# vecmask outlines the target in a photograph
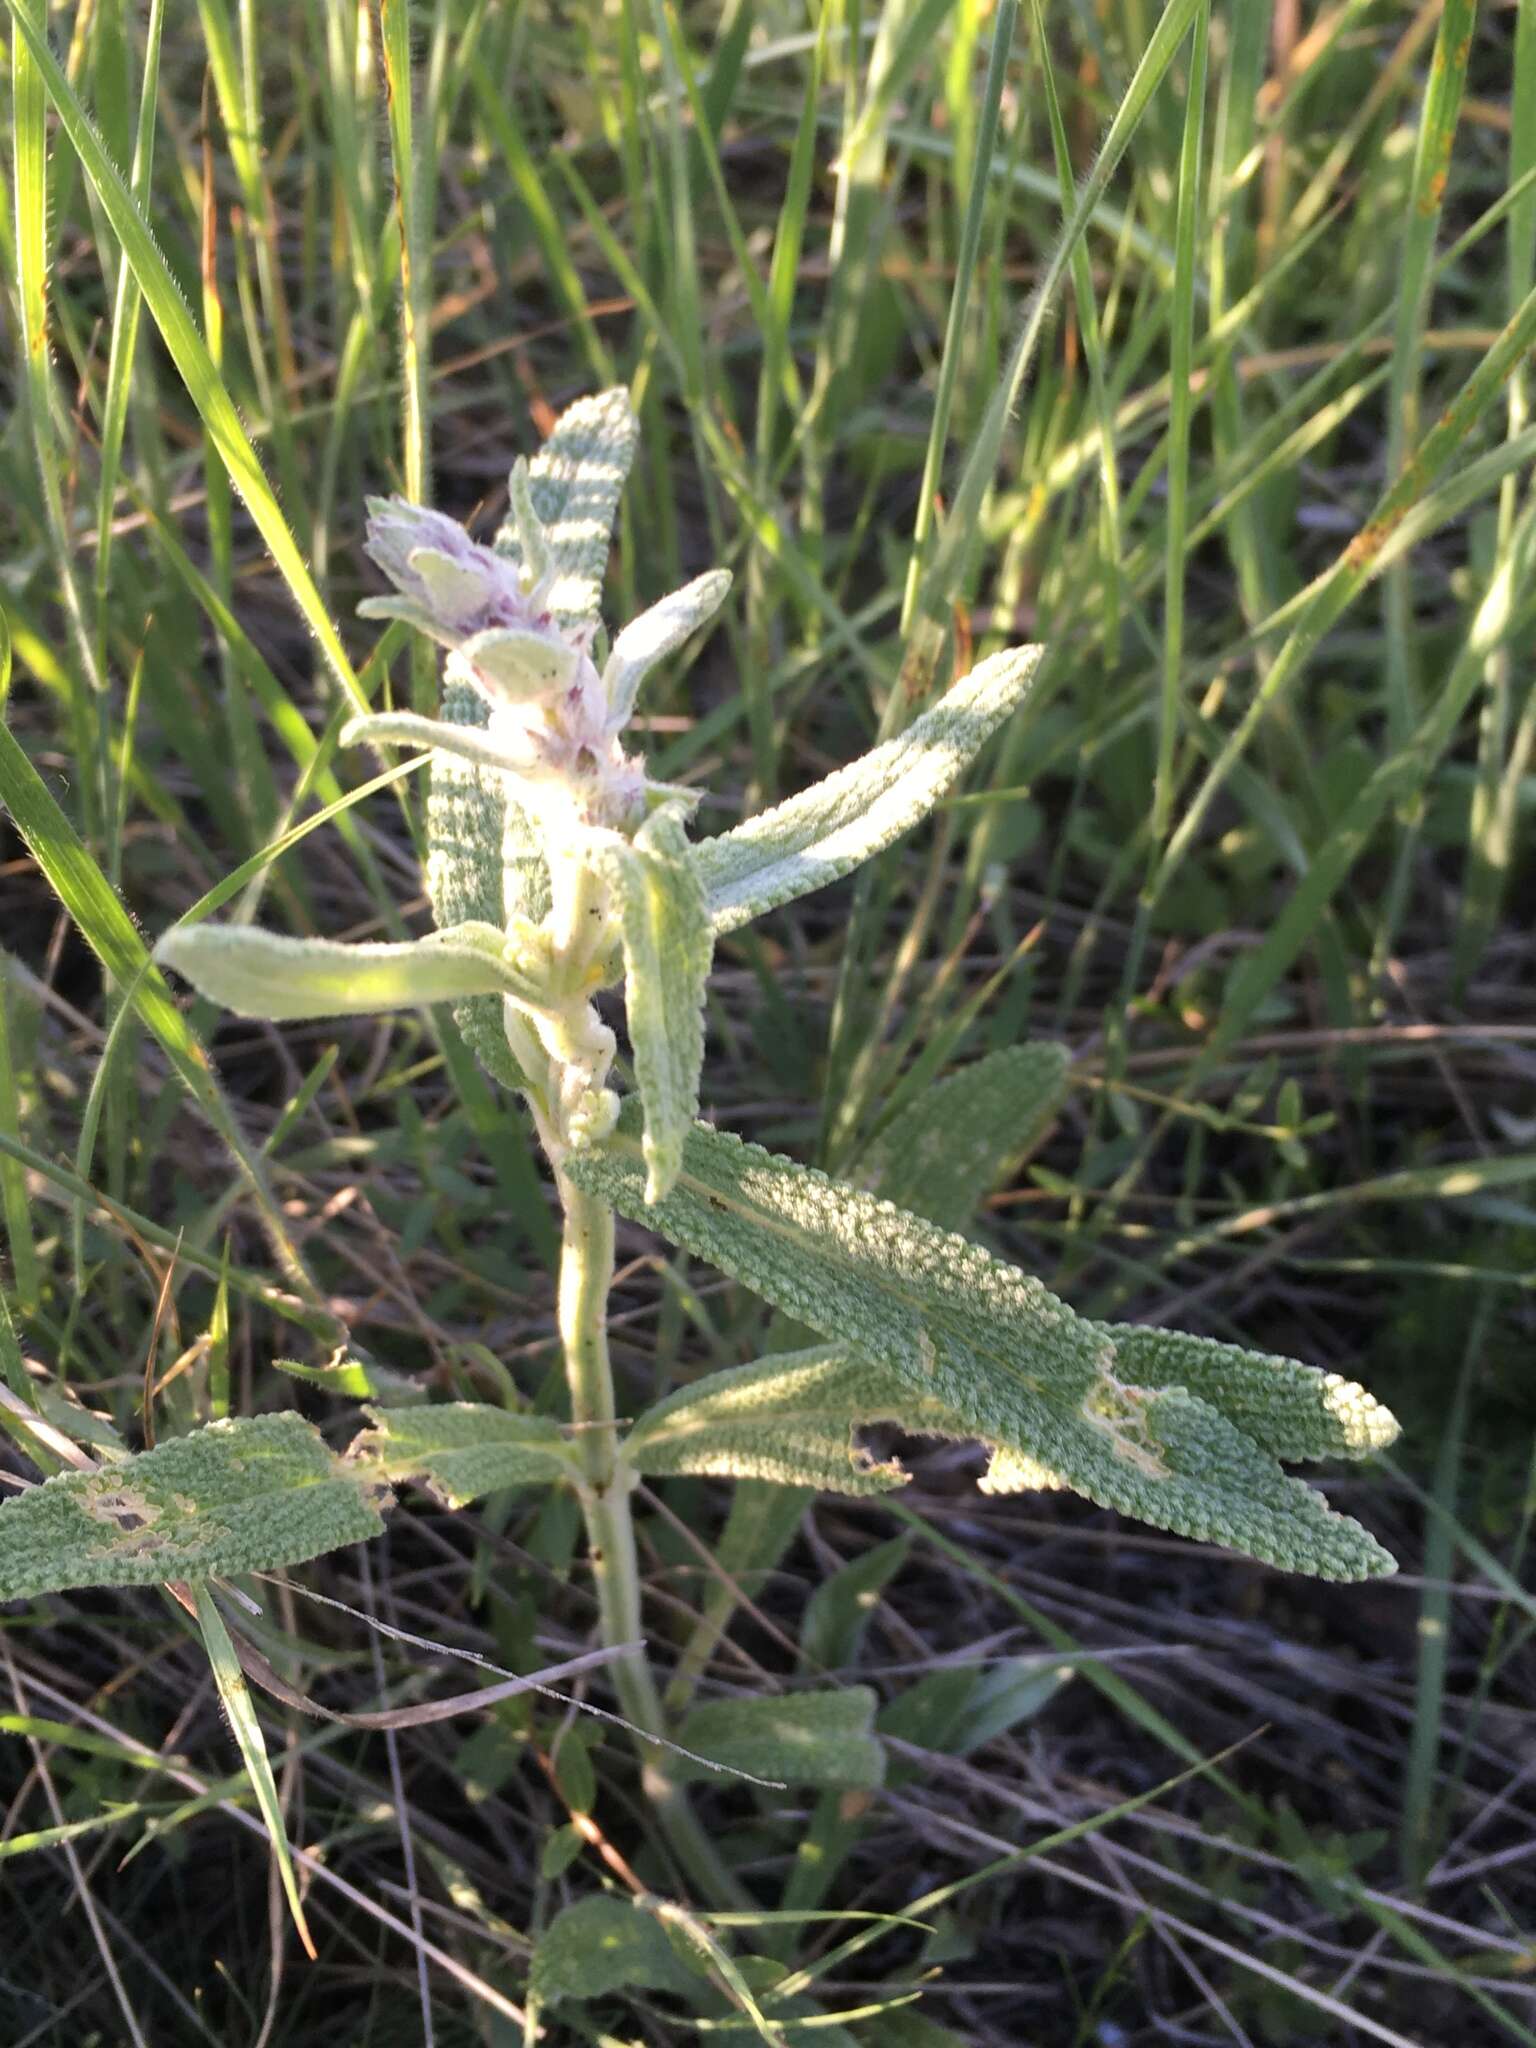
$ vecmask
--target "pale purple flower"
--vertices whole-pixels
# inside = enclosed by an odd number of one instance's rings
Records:
[[[400,595],[367,599],[358,608],[363,616],[400,618],[452,649],[477,633],[496,628],[542,633],[558,640],[539,589],[526,589],[516,564],[471,539],[462,526],[444,514],[396,498],[369,498],[365,548]]]

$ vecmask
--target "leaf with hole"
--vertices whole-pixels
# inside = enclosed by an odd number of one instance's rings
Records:
[[[897,1376],[911,1403],[911,1428],[936,1407],[949,1429],[998,1445],[989,1479],[996,1491],[1020,1485],[1061,1485],[1164,1529],[1229,1546],[1286,1569],[1346,1580],[1393,1570],[1392,1560],[1358,1523],[1333,1512],[1319,1493],[1283,1472],[1273,1456],[1219,1407],[1219,1374],[1197,1395],[1179,1385],[1138,1384],[1139,1339],[1128,1339],[1129,1364],[1117,1360],[1115,1335],[1077,1316],[1038,1281],[974,1244],[812,1170],[697,1124],[687,1140],[679,1182],[663,1202],[647,1205],[634,1113],[629,1107],[609,1143],[569,1157],[566,1169],[577,1183],[739,1279],[794,1318],[848,1345]],[[1301,1383],[1271,1376],[1266,1397],[1277,1414],[1336,1402],[1322,1374]]]
[[[574,1461],[557,1423],[548,1417],[513,1412],[479,1403],[438,1403],[407,1408],[374,1406],[366,1410],[372,1426],[355,1440],[353,1455],[394,1481],[410,1479],[428,1487],[454,1509],[505,1487],[551,1483],[574,1474]]]
[[[296,1413],[284,1412],[219,1422],[92,1472],[65,1472],[0,1505],[0,1600],[12,1600],[75,1587],[135,1585],[279,1569],[381,1533],[377,1476],[335,1455],[314,1428]]]

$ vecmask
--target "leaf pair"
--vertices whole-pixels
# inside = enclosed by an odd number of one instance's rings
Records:
[[[793,1479],[794,1394],[813,1382],[817,1399],[802,1437],[806,1457],[832,1484],[842,1443],[842,1490],[863,1491],[884,1474],[848,1447],[851,1429],[889,1419],[913,1432],[977,1439],[994,1450],[988,1482],[994,1490],[1059,1485],[1158,1526],[1315,1576],[1350,1580],[1393,1570],[1392,1560],[1357,1523],[1330,1510],[1319,1493],[1281,1471],[1279,1457],[1364,1456],[1393,1440],[1397,1424],[1359,1387],[1294,1363],[1179,1334],[1089,1323],[1017,1268],[926,1220],[700,1124],[688,1134],[678,1183],[662,1203],[648,1204],[635,1116],[628,1108],[612,1141],[566,1163],[575,1182],[730,1274],[799,1321],[847,1346],[846,1366],[817,1369],[813,1356],[744,1368],[693,1388],[695,1429],[681,1394],[639,1426],[636,1457],[710,1458],[720,1470],[735,1440],[745,1469]]]

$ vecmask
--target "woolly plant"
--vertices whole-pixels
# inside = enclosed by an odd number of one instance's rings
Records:
[[[1042,650],[1014,648],[984,660],[896,736],[804,792],[712,839],[691,834],[695,792],[655,782],[625,736],[643,681],[726,601],[729,575],[704,574],[621,629],[605,649],[599,602],[611,526],[637,438],[628,394],[616,389],[571,407],[537,458],[512,470],[509,519],[490,548],[443,515],[395,499],[370,501],[366,546],[393,589],[361,608],[426,634],[445,649],[439,718],[389,711],[353,721],[346,742],[431,751],[427,875],[438,931],[413,943],[344,945],[240,927],[181,926],[162,939],[158,955],[219,1004],[249,1018],[321,1018],[447,1001],[483,1066],[531,1112],[564,1213],[557,1313],[569,1392],[569,1422],[489,1405],[380,1406],[344,1458],[296,1415],[224,1422],[93,1473],[63,1474],[0,1507],[0,1599],[73,1585],[143,1583],[291,1565],[375,1531],[384,1482],[417,1479],[455,1507],[507,1485],[568,1487],[581,1505],[606,1644],[629,1645],[643,1634],[630,1496],[643,1475],[708,1474],[864,1496],[902,1487],[907,1472],[864,1442],[875,1424],[985,1446],[984,1490],[1068,1489],[1142,1521],[1297,1572],[1351,1581],[1394,1569],[1376,1541],[1281,1463],[1372,1454],[1396,1435],[1393,1419],[1358,1385],[1287,1359],[1157,1329],[1091,1321],[958,1228],[972,1204],[975,1164],[1011,1134],[1020,1153],[1051,1115],[1068,1070],[1058,1047],[1028,1046],[967,1068],[879,1140],[857,1188],[698,1122],[705,994],[715,938],[845,875],[917,825],[1030,693]],[[605,1334],[617,1212],[715,1265],[823,1341],[681,1385],[621,1430]],[[643,1657],[612,1666],[624,1711],[643,1743],[646,1785],[681,1857],[702,1888],[719,1879],[718,1861],[686,1804],[657,1684]],[[802,1781],[879,1775],[866,1693],[797,1695],[791,1762]],[[736,1702],[714,1738],[784,1762],[783,1702]],[[635,1091],[622,1105],[612,1082],[617,1040],[596,999],[622,985]]]

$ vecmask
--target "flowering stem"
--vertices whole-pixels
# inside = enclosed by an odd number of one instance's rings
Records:
[[[582,1471],[577,1490],[584,1516],[590,1561],[599,1601],[602,1641],[610,1646],[634,1643],[643,1637],[639,1574],[631,1503],[634,1475],[618,1450],[615,1399],[606,1333],[606,1303],[614,1266],[614,1213],[606,1203],[581,1191],[556,1171],[564,1218],[558,1300],[558,1320]],[[731,1906],[750,1904],[695,1817],[685,1789],[673,1776],[669,1753],[645,1737],[664,1734],[665,1714],[647,1655],[642,1652],[614,1660],[614,1683],[641,1762],[643,1787],[672,1849],[691,1882],[712,1905]]]

